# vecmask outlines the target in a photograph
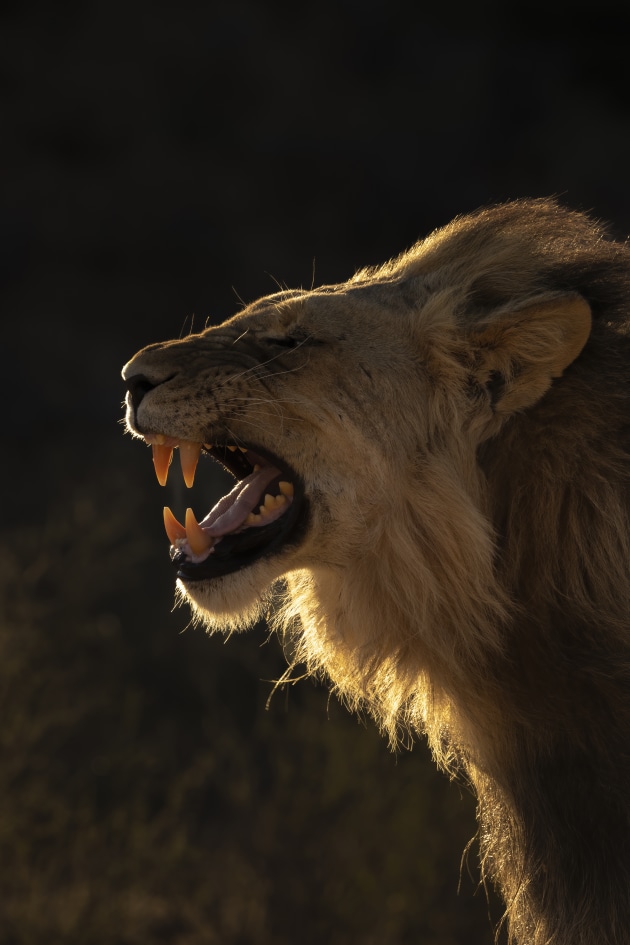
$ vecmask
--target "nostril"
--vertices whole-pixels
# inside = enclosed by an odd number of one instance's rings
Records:
[[[134,410],[136,412],[145,394],[158,385],[153,383],[143,374],[138,374],[126,379],[127,388],[130,394]]]

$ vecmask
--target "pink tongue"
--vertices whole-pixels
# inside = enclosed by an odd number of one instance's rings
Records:
[[[266,465],[236,484],[229,494],[222,498],[199,524],[208,534],[214,537],[219,537],[235,530],[244,524],[246,517],[263,501],[265,489],[270,482],[281,475],[281,471],[271,465]]]

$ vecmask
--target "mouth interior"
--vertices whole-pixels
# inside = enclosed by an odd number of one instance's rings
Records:
[[[264,528],[278,519],[287,511],[293,500],[294,487],[281,468],[258,453],[248,449],[229,446],[225,447],[211,447],[206,450],[237,478],[237,482],[227,495],[222,497],[198,524],[199,529],[213,542],[201,550],[199,542],[194,540],[191,546],[189,537],[177,539],[176,547],[195,563],[199,563],[213,553],[216,546],[224,536],[239,534],[246,530]]]
[[[174,447],[178,447],[186,486],[192,485],[199,456],[202,450],[211,456],[233,475],[237,482],[198,523],[190,507],[186,513],[185,525],[179,522],[167,507],[164,511],[165,526],[171,545],[171,557],[182,580],[200,580],[237,570],[250,564],[257,558],[274,550],[285,541],[297,518],[299,485],[297,477],[281,460],[258,449],[230,444],[204,445],[180,441],[161,435],[145,436],[152,446],[156,473],[161,484],[165,484]]]

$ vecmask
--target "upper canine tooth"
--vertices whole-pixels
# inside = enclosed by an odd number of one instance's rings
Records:
[[[185,483],[188,488],[192,487],[201,449],[201,443],[189,441],[180,441],[179,447],[181,467]]]
[[[278,483],[281,494],[287,497],[292,497],[294,493],[294,487],[292,482],[281,481]]]
[[[213,538],[203,529],[199,525],[196,520],[192,508],[187,508],[185,518],[186,536],[191,550],[195,555],[200,555],[213,545]]]
[[[233,452],[237,450],[237,447],[234,445],[228,445],[227,448],[229,451]]]
[[[155,470],[158,481],[160,485],[164,486],[167,480],[169,467],[172,459],[173,449],[172,447],[155,443],[152,445],[153,461]]]

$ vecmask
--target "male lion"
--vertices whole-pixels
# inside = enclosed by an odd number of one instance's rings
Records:
[[[496,881],[505,899],[512,940],[530,945],[626,945],[630,940],[630,357],[630,251],[589,218],[548,200],[522,200],[463,216],[381,268],[362,270],[345,284],[278,293],[253,304],[223,324],[178,341],[149,345],[126,364],[128,428],[152,445],[157,476],[164,483],[174,447],[179,447],[185,480],[191,484],[200,450],[211,454],[235,476],[236,486],[197,522],[189,509],[184,526],[164,512],[180,589],[211,629],[242,628],[253,621],[280,577],[287,583],[280,622],[296,637],[298,658],[326,676],[348,704],[367,706],[393,739],[402,728],[426,732],[438,763],[452,771],[463,771],[478,796],[483,873]]]

